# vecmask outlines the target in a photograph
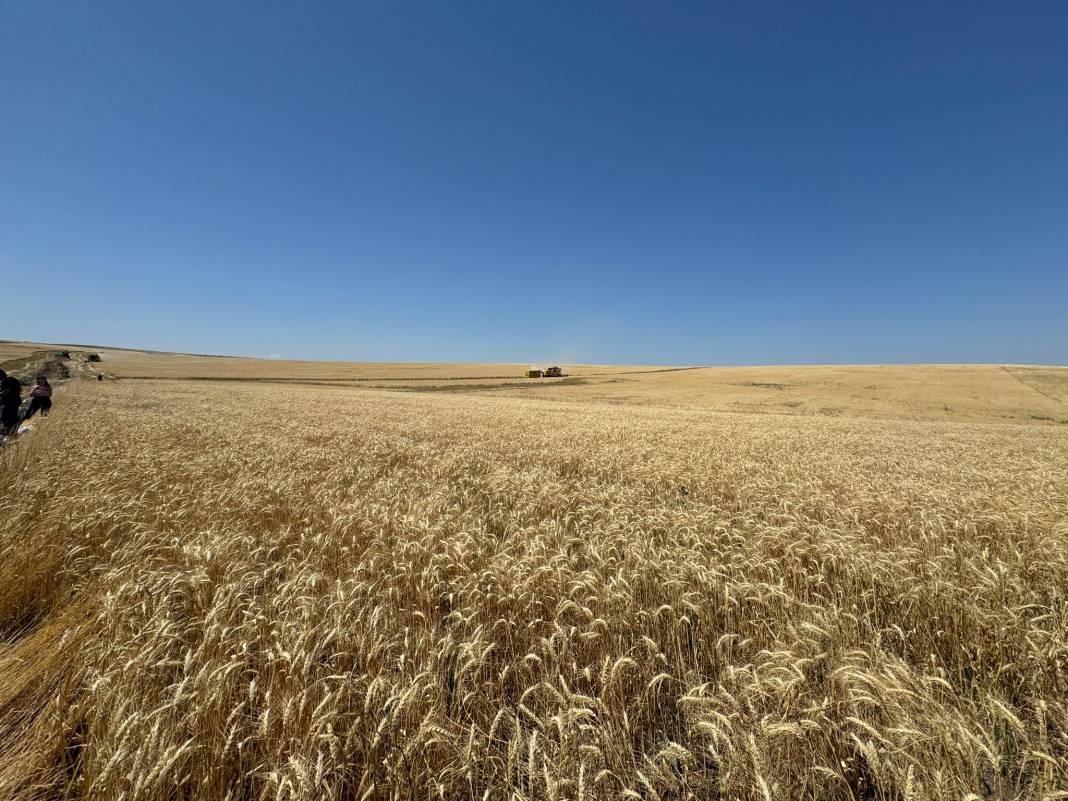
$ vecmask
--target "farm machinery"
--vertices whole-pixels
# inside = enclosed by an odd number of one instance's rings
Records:
[[[552,366],[542,369],[529,369],[526,373],[526,377],[531,378],[554,377],[563,377],[564,375],[561,368],[558,366]]]

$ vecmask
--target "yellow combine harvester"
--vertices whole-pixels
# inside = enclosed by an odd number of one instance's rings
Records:
[[[553,366],[543,369],[529,369],[526,373],[526,378],[557,377],[563,377],[562,369],[558,366]]]

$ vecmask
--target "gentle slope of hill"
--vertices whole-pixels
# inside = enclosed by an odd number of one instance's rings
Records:
[[[1032,424],[1068,424],[1068,368],[1007,365],[826,365],[680,368],[633,365],[562,365],[567,375],[564,379],[525,379],[526,363],[393,363],[284,360],[168,353],[102,347],[92,349],[103,358],[98,369],[109,377],[143,380],[167,379],[277,382],[346,385],[352,388],[499,394],[570,401],[700,409],[735,412],[904,419],[1012,422]],[[18,360],[44,349],[89,347],[27,343],[0,343],[0,365],[8,357]]]

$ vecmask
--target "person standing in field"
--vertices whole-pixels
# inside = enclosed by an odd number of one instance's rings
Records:
[[[19,409],[21,402],[21,383],[0,368],[0,433],[10,436],[15,434],[19,421]]]
[[[22,422],[28,421],[37,411],[41,412],[42,416],[47,416],[52,405],[51,397],[52,393],[52,388],[45,375],[41,375],[36,377],[36,384],[31,393],[31,401],[29,406],[22,418]]]

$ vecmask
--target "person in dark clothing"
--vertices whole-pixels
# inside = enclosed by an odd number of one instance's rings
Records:
[[[46,377],[42,375],[36,377],[36,384],[31,393],[31,401],[29,406],[22,418],[22,422],[28,421],[37,411],[41,411],[42,416],[47,416],[52,404],[51,398],[52,392],[52,388]]]
[[[0,368],[0,433],[9,436],[16,434],[19,421],[19,409],[21,402],[21,383]]]

